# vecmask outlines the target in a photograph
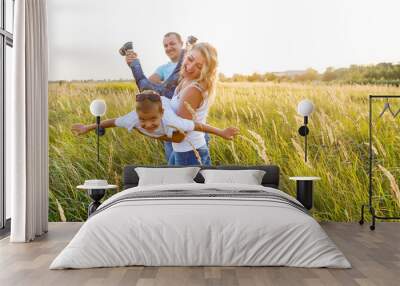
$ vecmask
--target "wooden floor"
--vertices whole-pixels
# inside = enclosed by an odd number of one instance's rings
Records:
[[[82,223],[50,223],[48,234],[31,243],[23,244],[10,244],[8,237],[0,241],[0,286],[35,285],[69,286],[82,285],[135,285],[139,286],[165,285],[169,286],[190,285],[225,285],[229,286],[240,285],[258,286],[265,285],[381,285],[387,286],[394,285],[400,285],[400,223],[378,223],[376,231],[370,231],[367,225],[361,226],[357,224],[333,223],[323,223],[323,227],[349,260],[354,268],[348,270],[338,269],[311,269],[280,267],[132,267],[77,270],[48,270],[49,264],[79,229]]]

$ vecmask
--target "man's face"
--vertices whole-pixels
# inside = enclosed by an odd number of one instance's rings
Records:
[[[178,38],[174,35],[169,35],[171,36],[164,37],[163,43],[165,52],[172,62],[175,62],[179,60],[180,53],[183,46],[183,43],[178,40]]]
[[[137,112],[141,128],[142,128],[151,133],[155,131],[161,124],[162,117],[163,115],[163,111],[161,107],[157,105],[154,105],[154,107],[148,110],[145,111],[147,112],[139,111]]]

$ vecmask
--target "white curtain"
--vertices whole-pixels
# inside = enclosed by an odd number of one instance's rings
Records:
[[[6,177],[6,187],[11,188],[11,231],[10,242],[28,242],[48,231],[48,225],[48,80],[48,55],[47,32],[47,11],[46,0],[15,0],[14,45],[13,50],[14,56],[13,91],[10,98],[6,98],[7,109],[6,114],[6,164],[7,168]]]

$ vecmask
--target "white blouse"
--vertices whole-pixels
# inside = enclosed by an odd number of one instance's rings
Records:
[[[201,86],[196,82],[194,81],[177,93],[176,89],[174,95],[171,100],[171,106],[174,112],[176,113],[181,103],[181,96],[186,89],[190,87],[195,87],[201,92],[203,97],[203,101],[200,107],[195,110],[195,121],[205,124],[207,118],[209,106],[208,98],[207,94]],[[192,145],[197,149],[205,145],[206,145],[205,136],[204,132],[190,131],[185,138],[181,143],[172,143],[173,149],[176,152],[185,152],[193,150]]]

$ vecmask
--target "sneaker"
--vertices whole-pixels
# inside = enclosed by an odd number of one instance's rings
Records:
[[[119,53],[123,56],[125,56],[127,51],[129,50],[133,50],[133,43],[131,42],[127,42],[119,49]]]
[[[197,41],[198,40],[195,36],[191,35],[189,37],[188,35],[187,41],[190,45],[194,45]]]

